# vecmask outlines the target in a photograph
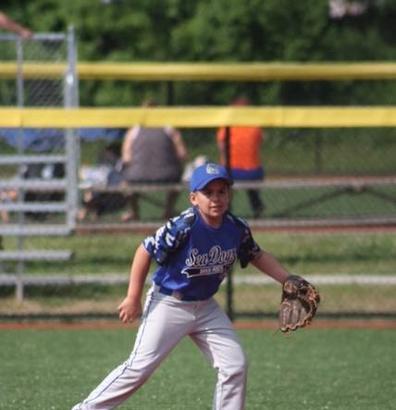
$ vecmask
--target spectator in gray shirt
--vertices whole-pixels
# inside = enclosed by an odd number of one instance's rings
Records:
[[[123,179],[131,186],[141,183],[149,184],[152,183],[175,183],[180,182],[183,170],[183,164],[187,157],[187,150],[185,144],[179,131],[171,127],[152,128],[150,127],[134,126],[128,130],[124,138],[122,149]],[[139,193],[133,193],[129,198],[130,210],[121,218],[124,222],[139,219]],[[162,218],[168,219],[176,213],[174,209],[178,194],[178,192],[170,189],[167,193],[166,197],[166,201]],[[149,102],[144,106],[153,106],[155,103]]]

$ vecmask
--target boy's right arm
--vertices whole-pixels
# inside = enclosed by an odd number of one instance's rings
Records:
[[[141,244],[136,251],[134,259],[132,264],[127,295],[118,308],[120,320],[125,323],[132,322],[137,319],[138,319],[142,312],[142,306],[141,302],[142,294],[147,275],[149,271],[151,259],[150,255],[146,250],[142,244]]]

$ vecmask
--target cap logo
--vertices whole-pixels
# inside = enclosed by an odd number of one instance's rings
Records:
[[[206,169],[207,174],[214,175],[219,174],[220,172],[218,167],[214,164],[207,164]]]

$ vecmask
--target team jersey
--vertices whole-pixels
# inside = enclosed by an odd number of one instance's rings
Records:
[[[171,219],[152,236],[147,237],[143,242],[144,247],[158,264],[158,267],[153,274],[153,282],[161,288],[170,292],[175,291],[182,295],[185,300],[206,300],[216,293],[222,281],[231,270],[234,263],[239,259],[240,263],[243,268],[261,251],[260,247],[254,240],[246,222],[230,213],[225,214],[222,224],[219,228],[210,227],[203,221],[198,211],[194,208],[189,208],[178,216]]]

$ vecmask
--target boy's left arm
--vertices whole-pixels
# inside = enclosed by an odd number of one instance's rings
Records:
[[[279,310],[279,329],[283,332],[287,332],[296,330],[302,328],[311,323],[316,313],[320,300],[320,296],[315,287],[303,278],[299,276],[290,274],[280,263],[274,256],[267,252],[261,250],[251,262],[256,267],[282,284],[282,293],[281,302]]]
[[[255,257],[251,262],[251,264],[264,273],[265,273],[277,281],[283,284],[290,275],[290,274],[273,255],[265,251],[261,250]]]

